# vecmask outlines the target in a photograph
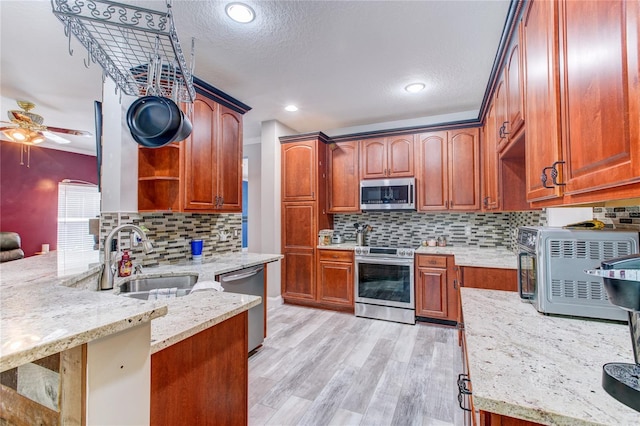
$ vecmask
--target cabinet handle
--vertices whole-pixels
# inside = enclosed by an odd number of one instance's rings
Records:
[[[500,127],[499,132],[500,139],[502,139],[506,137],[506,136],[510,133],[506,131],[506,127],[509,122],[508,121],[504,121],[502,126]]]
[[[488,196],[483,199],[483,204],[485,208],[488,208],[489,202],[489,198]]]
[[[458,289],[457,280],[454,279],[453,283],[453,287],[455,291],[456,290]]]
[[[558,173],[557,166],[559,164],[565,164],[565,161],[557,161],[553,163],[551,173],[553,184],[557,186],[564,186],[567,184],[563,182],[557,182]]]
[[[552,167],[546,167],[542,169],[541,177],[540,177],[543,187],[546,188],[552,189],[555,187],[552,185],[547,185],[547,182],[548,178],[546,174],[546,171],[552,169]]]
[[[459,391],[458,396],[459,407],[465,411],[471,411],[471,409],[464,406],[463,401],[464,395],[472,395],[471,390],[467,387],[467,383],[471,382],[468,375],[463,373],[458,375],[458,379],[457,383]]]
[[[448,207],[448,201],[445,201],[445,209],[448,209],[449,205]]]
[[[312,194],[312,198],[315,198],[315,193],[313,190],[311,196]]]
[[[555,186],[565,186],[566,183],[557,181],[558,175],[557,165],[566,163],[563,161],[557,161],[552,164],[552,166],[547,167],[543,168],[541,178],[542,183],[544,188],[548,188],[551,189]],[[552,185],[547,185],[548,178],[546,173],[547,169],[551,171]]]

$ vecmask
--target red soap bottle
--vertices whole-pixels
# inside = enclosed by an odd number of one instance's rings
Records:
[[[131,275],[132,271],[132,261],[127,251],[124,251],[124,252],[120,261],[119,260],[118,275],[121,277],[126,277]]]

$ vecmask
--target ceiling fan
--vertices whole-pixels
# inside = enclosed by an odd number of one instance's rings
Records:
[[[57,143],[64,144],[70,143],[69,140],[53,133],[69,134],[79,136],[92,136],[90,132],[86,131],[47,126],[43,124],[44,118],[40,115],[30,112],[35,106],[33,102],[17,100],[17,103],[21,110],[9,110],[8,115],[10,122],[0,121],[0,123],[5,123],[11,125],[0,127],[0,131],[10,140],[28,145],[33,145],[44,142],[47,139]]]

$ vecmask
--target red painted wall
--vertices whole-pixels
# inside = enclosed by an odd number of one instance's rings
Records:
[[[20,234],[25,256],[31,256],[40,250],[43,243],[50,243],[50,250],[55,250],[57,245],[57,207],[58,183],[64,179],[74,179],[97,183],[96,157],[40,147],[31,147],[30,167],[26,168],[26,153],[25,157],[25,165],[20,165],[20,155],[21,145],[12,142],[0,141],[0,231],[12,231]]]

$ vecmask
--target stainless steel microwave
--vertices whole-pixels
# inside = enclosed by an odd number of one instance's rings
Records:
[[[360,183],[360,204],[361,210],[415,210],[415,178],[392,178],[388,179],[380,179],[362,180]]]

